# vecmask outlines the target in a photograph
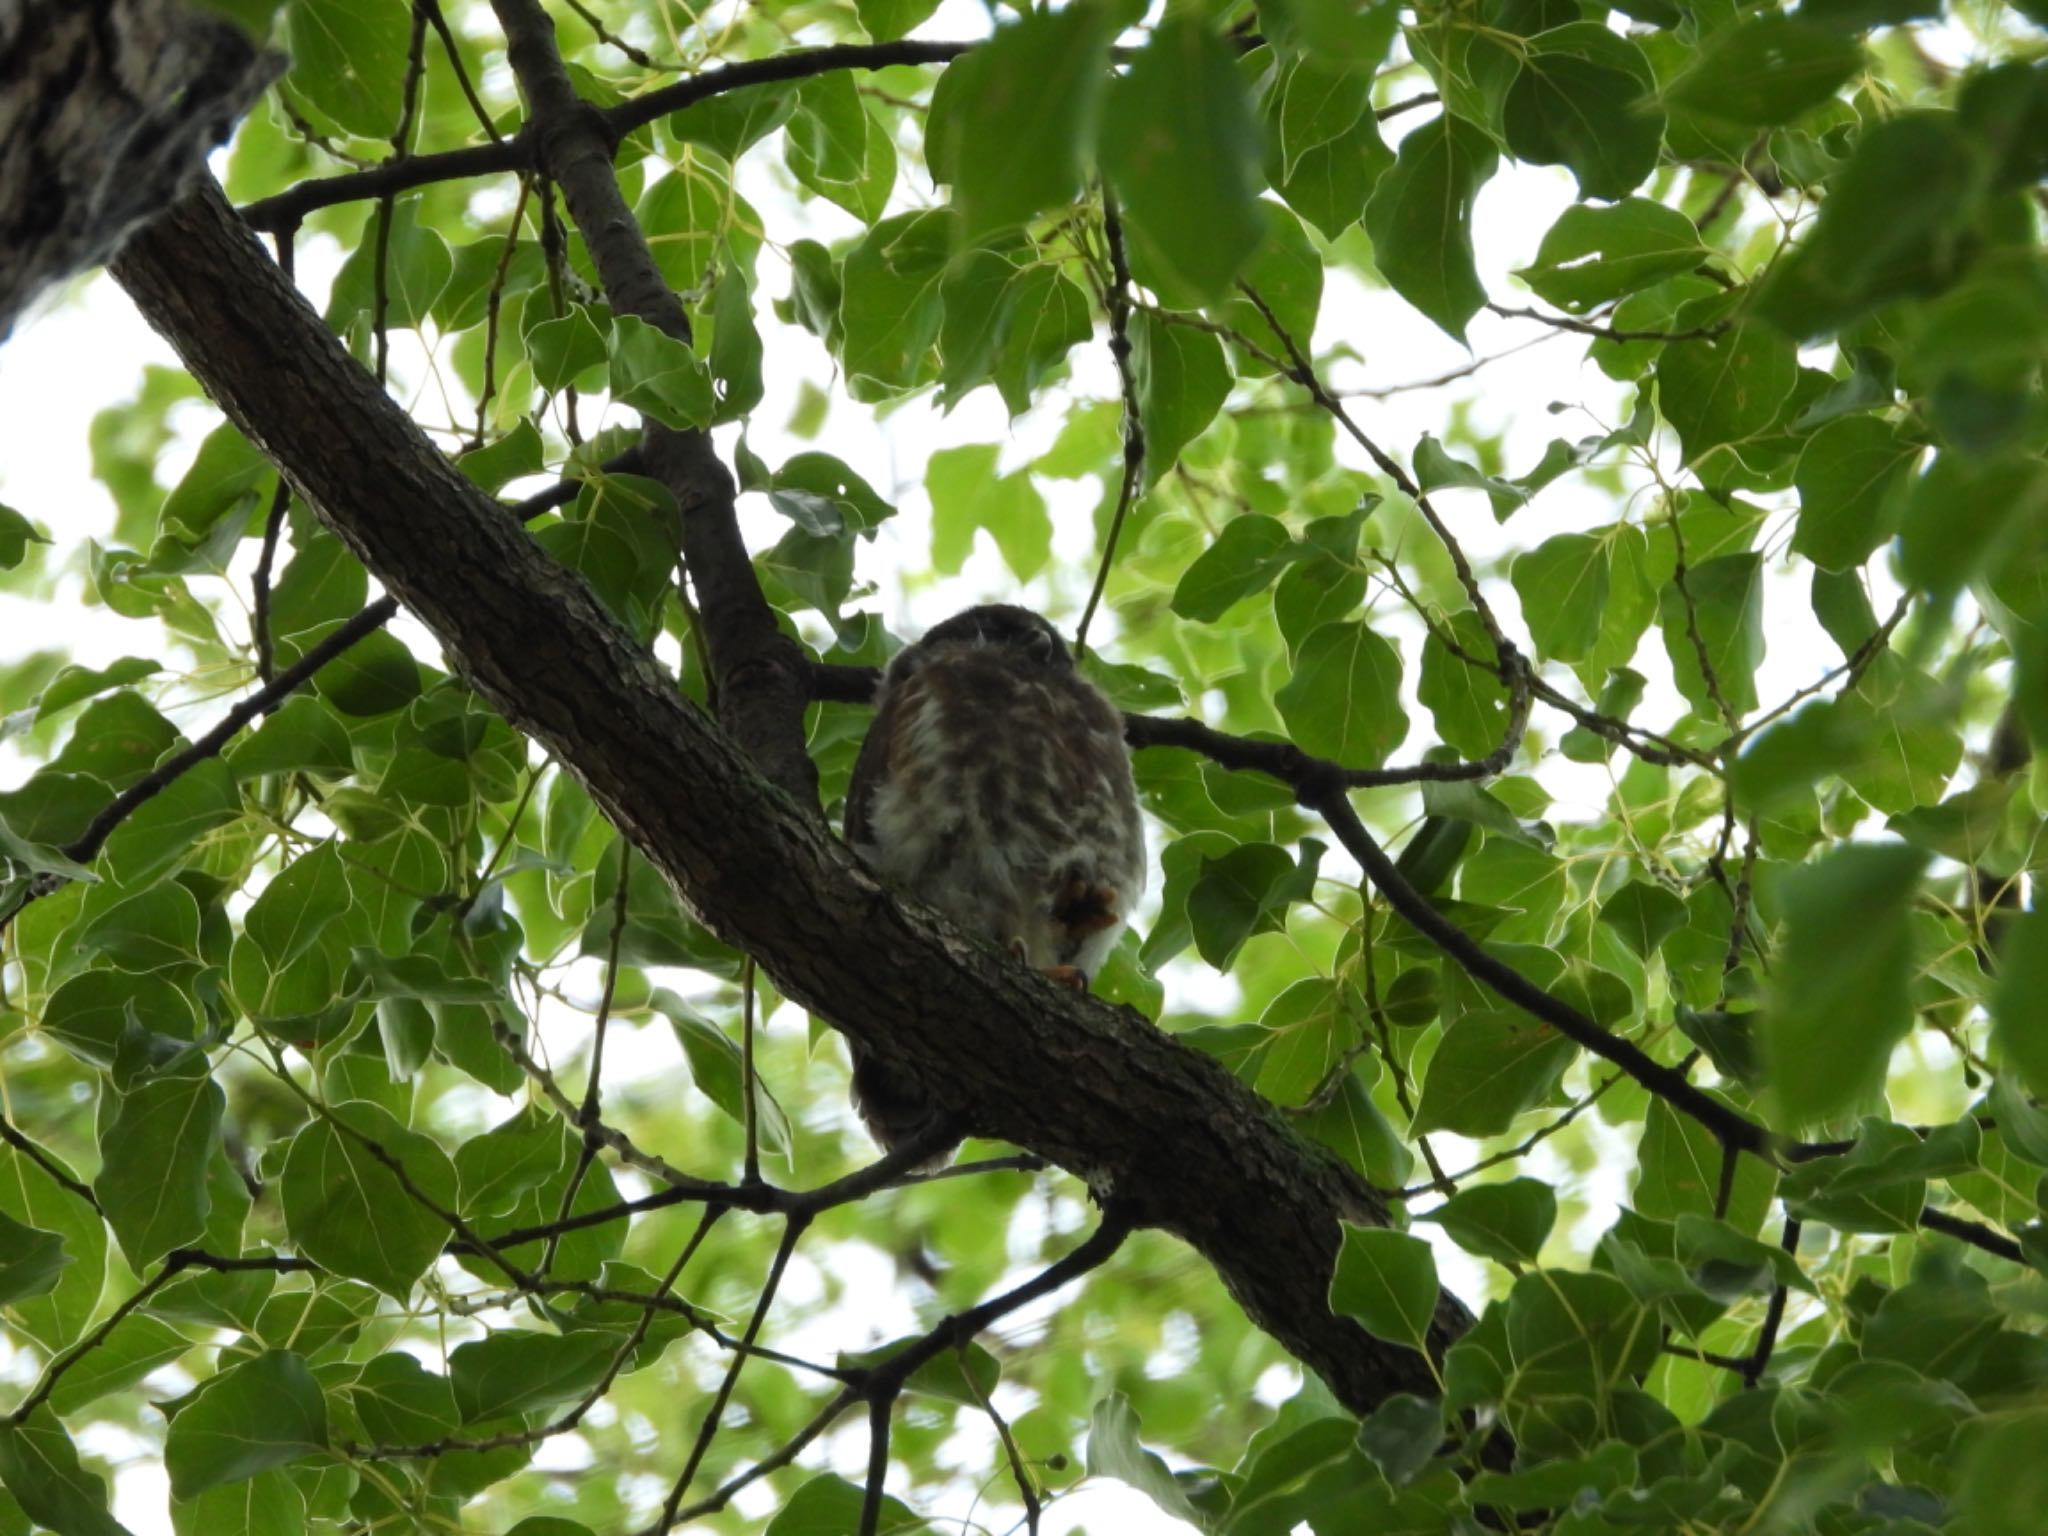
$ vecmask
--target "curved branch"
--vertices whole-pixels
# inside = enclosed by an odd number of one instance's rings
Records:
[[[898,65],[947,62],[979,45],[967,42],[902,42],[797,49],[771,58],[728,64],[593,113],[595,123],[611,143],[660,118],[728,92],[756,85],[800,80],[840,70],[874,70]],[[451,180],[537,168],[541,150],[530,125],[509,139],[385,163],[364,170],[304,181],[282,193],[246,205],[239,211],[252,228],[266,232],[291,228],[319,209],[383,196]]]
[[[718,717],[767,777],[804,806],[816,807],[818,779],[806,742],[802,719],[808,700],[808,663],[798,642],[781,632],[762,591],[736,519],[733,482],[704,431],[670,429],[649,418],[644,443],[651,470],[676,498],[680,511],[682,547],[709,652]],[[579,97],[556,45],[553,24],[537,0],[491,0],[507,36],[509,59],[531,106],[540,169],[560,186],[612,305],[687,344],[690,324],[621,192],[613,163],[614,125]],[[732,89],[732,70],[720,72],[723,88]]]

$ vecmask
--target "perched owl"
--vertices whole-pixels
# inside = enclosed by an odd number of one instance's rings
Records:
[[[968,609],[937,626],[893,658],[877,694],[877,711],[852,772],[845,817],[845,837],[862,859],[890,883],[1009,948],[1019,959],[1082,988],[1113,946],[1146,881],[1143,835],[1119,711],[1080,674],[1057,632],[1041,617],[1016,606],[990,605]],[[894,1148],[936,1121],[941,1111],[921,1091],[854,1047],[854,1104],[882,1147]]]

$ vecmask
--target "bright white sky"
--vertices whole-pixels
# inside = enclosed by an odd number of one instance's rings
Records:
[[[992,388],[979,391],[947,418],[922,401],[880,418],[837,393],[820,441],[801,442],[784,431],[802,381],[836,382],[824,349],[806,333],[776,325],[765,301],[788,291],[787,273],[771,249],[762,252],[758,310],[769,345],[768,398],[755,414],[748,441],[769,464],[814,446],[839,455],[902,510],[872,546],[862,546],[857,576],[880,586],[874,605],[897,633],[913,634],[963,605],[993,599],[1022,601],[1072,619],[1086,594],[1097,555],[1089,516],[1100,492],[1092,482],[1040,482],[1056,521],[1052,570],[1020,591],[985,537],[961,574],[907,592],[895,573],[929,569],[929,510],[922,491],[924,461],[933,450],[964,443],[1006,443],[1005,470],[1049,446],[1069,398],[1114,398],[1116,383],[1101,345],[1075,353],[1072,384],[1012,424]],[[96,412],[132,397],[146,362],[176,363],[103,274],[46,299],[0,351],[0,498],[42,524],[68,559],[112,528],[113,504],[91,474],[86,434]],[[1474,429],[1505,434],[1511,473],[1529,468],[1552,436],[1583,437],[1621,419],[1624,392],[1582,359],[1584,339],[1558,336],[1509,356],[1453,387],[1353,402],[1359,425],[1404,461],[1423,432],[1443,433],[1452,399],[1468,398]],[[1380,387],[1428,378],[1543,335],[1542,327],[1483,314],[1473,321],[1469,353],[1396,298],[1333,271],[1317,339],[1322,348],[1344,343],[1363,360],[1330,370],[1337,388]],[[1476,235],[1481,277],[1491,295],[1511,305],[1531,301],[1508,274],[1531,259],[1543,233],[1572,197],[1564,172],[1507,165],[1479,196]],[[0,595],[0,661],[52,644],[95,666],[127,653],[161,654],[160,636],[87,604],[74,559],[55,608]],[[1442,492],[1441,507],[1474,557],[1616,519],[1616,505],[1567,476],[1501,528],[1477,492]],[[1802,585],[1779,579],[1766,598],[1770,652],[1758,683],[1767,702],[1815,679],[1836,657],[1808,614]],[[1139,1535],[1187,1530],[1122,1485],[1099,1482],[1055,1506],[1044,1526],[1054,1536],[1082,1529]],[[121,1463],[116,1514],[140,1536],[169,1531],[155,1449],[114,1435],[87,1444]],[[854,233],[854,222],[819,200],[798,209],[767,170],[775,151],[764,146],[743,167],[742,186],[779,236],[800,232],[828,241]],[[1541,772],[1564,817],[1594,814],[1609,788],[1605,774],[1551,757]],[[1631,1159],[1620,1141],[1596,1187],[1577,1190],[1590,1205],[1582,1230],[1595,1233],[1608,1223]],[[216,416],[207,406],[181,408],[179,441],[163,460],[158,479],[173,485]],[[1427,1225],[1446,1278],[1472,1301],[1484,1299],[1482,1271]],[[1654,680],[1644,718],[1677,713],[1660,647],[1651,636],[1634,663]],[[969,36],[986,29],[986,15],[970,0],[951,0],[920,36]],[[335,248],[312,242],[299,251],[300,280],[319,304],[340,258]],[[905,1304],[888,1294],[889,1271],[876,1255],[873,1286],[849,1322],[872,1327]],[[1231,998],[1205,969],[1186,963],[1168,982],[1214,1008]],[[393,339],[399,396],[429,387],[425,356]],[[858,1479],[866,1459],[864,1426],[827,1446],[837,1469]],[[761,505],[743,507],[756,548],[773,541],[781,520]],[[1412,759],[1428,742],[1429,715],[1409,701],[1415,727],[1400,759]],[[0,744],[0,782],[15,783],[30,766]],[[1420,633],[1396,617],[1388,626],[1412,658]],[[180,718],[195,733],[225,705],[217,700]],[[1562,1180],[1568,1172],[1538,1156],[1529,1171]],[[1390,139],[1429,116],[1424,111],[1388,124]],[[1261,1396],[1278,1400],[1293,1384],[1262,1382]],[[1339,455],[1365,468],[1365,459],[1340,437]],[[655,1030],[613,1037],[656,1046]],[[790,1280],[795,1300],[806,1283],[802,1265]],[[1552,415],[1556,400],[1586,408]],[[1539,721],[1553,743],[1563,726]]]

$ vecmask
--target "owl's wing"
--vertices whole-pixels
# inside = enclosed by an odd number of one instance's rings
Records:
[[[850,778],[844,813],[844,838],[849,845],[857,847],[871,839],[871,806],[876,789],[889,772],[889,753],[897,706],[897,696],[894,690],[885,691],[861,746]]]

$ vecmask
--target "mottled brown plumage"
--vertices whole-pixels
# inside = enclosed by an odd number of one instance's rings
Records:
[[[893,884],[1062,980],[1083,987],[1113,946],[1146,881],[1143,837],[1120,714],[1077,670],[1057,632],[1041,617],[1011,605],[969,608],[936,627],[893,659],[877,696],[877,712],[856,762],[845,812],[846,837],[863,860]],[[897,1146],[937,1122],[942,1110],[922,1090],[855,1049],[854,1101],[867,1126],[884,1148]]]

